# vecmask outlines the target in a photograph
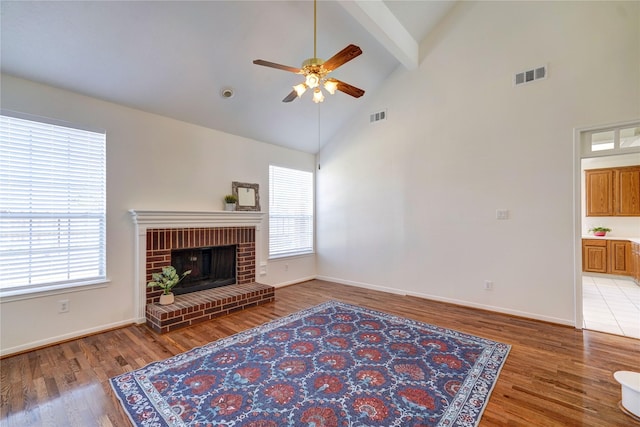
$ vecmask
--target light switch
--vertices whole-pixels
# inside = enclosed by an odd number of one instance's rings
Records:
[[[501,220],[507,220],[509,217],[509,211],[506,209],[500,209],[496,210],[496,219]]]

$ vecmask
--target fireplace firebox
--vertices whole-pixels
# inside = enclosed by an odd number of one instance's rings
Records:
[[[172,292],[177,295],[208,289],[235,284],[236,282],[236,245],[230,245],[226,246],[221,246],[196,248],[173,250],[171,252],[171,263],[179,274],[190,269],[191,273],[184,278],[181,282],[172,289]]]

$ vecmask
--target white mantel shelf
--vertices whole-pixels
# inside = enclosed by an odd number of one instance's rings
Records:
[[[214,226],[219,227],[256,226],[262,222],[264,212],[247,211],[214,211],[210,212],[188,211],[165,211],[137,210],[131,209],[129,211],[135,224],[146,228],[195,227]]]

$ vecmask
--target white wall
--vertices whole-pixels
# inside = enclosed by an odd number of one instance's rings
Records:
[[[460,2],[432,36],[421,44],[423,61],[417,71],[396,70],[383,88],[365,95],[359,116],[321,151],[322,168],[318,173],[318,276],[354,285],[390,290],[566,324],[574,325],[574,174],[573,129],[640,118],[640,3],[631,2]],[[512,86],[513,73],[548,64],[548,79],[517,87]],[[389,120],[369,125],[368,114],[387,107]],[[496,209],[509,209],[509,220],[496,220]],[[484,280],[494,281],[494,290],[483,290]]]
[[[0,351],[3,355],[128,323],[135,317],[134,296],[134,228],[128,209],[151,210],[218,211],[223,209],[223,196],[231,192],[231,181],[259,183],[262,212],[268,212],[268,167],[270,163],[313,171],[315,160],[312,155],[236,136],[147,113],[5,75],[1,77],[1,108],[62,120],[107,130],[107,275],[111,282],[106,287],[62,294],[49,295],[14,301],[2,300],[0,306]],[[315,258],[310,256],[289,259],[286,271],[281,261],[267,266],[267,275],[257,277],[260,282],[276,286],[315,277]],[[262,236],[261,260],[266,261],[268,257],[268,219],[261,226]],[[59,299],[69,299],[70,313],[58,314]]]

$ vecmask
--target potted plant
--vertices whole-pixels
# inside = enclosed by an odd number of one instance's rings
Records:
[[[594,227],[590,229],[589,228],[589,232],[593,232],[595,236],[605,236],[607,232],[610,232],[611,230],[610,228],[604,227]]]
[[[225,211],[235,211],[236,205],[238,199],[235,195],[231,194],[229,194],[224,196],[225,206]]]
[[[174,295],[170,290],[175,286],[186,276],[191,273],[191,269],[182,273],[182,275],[178,275],[174,267],[172,266],[164,266],[161,273],[152,273],[152,281],[148,282],[147,286],[152,288],[157,286],[164,290],[160,298],[159,304],[163,305],[173,304],[174,300]]]

